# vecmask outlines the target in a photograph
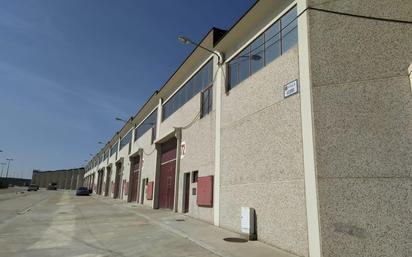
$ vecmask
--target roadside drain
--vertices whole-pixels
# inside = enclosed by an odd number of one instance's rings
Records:
[[[181,222],[182,221],[186,221],[183,219],[177,219],[175,220]]]
[[[223,240],[227,242],[239,243],[243,243],[248,242],[248,240],[241,238],[224,238]]]
[[[29,208],[21,211],[15,212],[19,215],[22,215],[32,210],[30,209],[32,208]]]

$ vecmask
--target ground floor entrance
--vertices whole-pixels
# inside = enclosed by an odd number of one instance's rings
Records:
[[[159,195],[158,193],[159,208],[173,209],[174,201],[175,180],[176,158],[176,138],[174,138],[161,145],[160,171],[159,182]]]
[[[137,157],[133,159],[131,165],[130,184],[129,189],[130,187],[130,201],[133,202],[138,202],[139,198],[140,178],[140,159],[141,158]]]
[[[105,196],[109,196],[111,180],[111,168],[107,168],[106,177],[105,190],[104,194]]]
[[[122,163],[118,163],[117,165],[116,163],[116,172],[114,188],[114,193],[113,198],[120,198],[121,194],[122,186]]]
[[[104,170],[102,170],[98,171],[97,187],[96,192],[97,194],[101,195],[103,192],[103,186],[104,174]]]

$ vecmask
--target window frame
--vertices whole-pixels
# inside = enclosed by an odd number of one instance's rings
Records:
[[[213,83],[212,83],[209,85],[200,92],[201,93],[200,98],[200,119],[208,115],[213,109]],[[208,110],[205,114],[204,109],[205,105],[203,100],[204,95],[207,91],[208,92],[208,96],[207,107]]]
[[[213,61],[214,63],[213,55],[212,55],[204,61],[176,90],[162,103],[162,115],[161,120],[162,122],[171,116],[189,101],[193,99],[196,95],[200,93],[211,84],[213,84],[214,74],[214,68]],[[187,91],[191,91],[191,97],[187,99],[180,105],[176,101],[177,96],[182,90]],[[208,76],[211,75],[211,81],[207,83],[203,81],[206,77],[210,77]],[[188,86],[190,84],[192,90],[184,90],[184,87]],[[174,101],[172,106],[170,101]],[[208,69],[208,64],[210,66]],[[205,74],[203,73],[207,73],[207,76]]]
[[[266,43],[272,38],[266,39],[266,32],[270,30],[276,23],[279,23],[279,32],[275,33],[274,37],[279,37],[280,45],[280,54],[275,58],[271,61],[275,60],[286,52],[296,44],[298,44],[298,38],[296,39],[296,43],[291,47],[283,51],[283,36],[282,32],[287,27],[283,27],[282,23],[282,19],[288,15],[293,11],[296,12],[296,15],[290,23],[291,24],[296,23],[294,27],[288,29],[289,32],[295,30],[297,31],[298,27],[297,18],[298,16],[296,3],[292,3],[275,17],[272,21],[261,30],[238,50],[227,60],[227,79],[225,88],[226,88],[228,92],[235,87],[258,71],[263,68],[271,62],[266,62]],[[253,73],[251,71],[251,53],[260,48],[263,47],[263,52],[262,56],[263,60],[263,65]],[[248,76],[241,79],[240,74],[240,67],[239,63],[236,63],[235,60],[240,57],[248,57],[249,63],[249,69]],[[251,45],[257,41],[259,37],[263,37],[263,44],[258,47],[254,49],[251,49]],[[232,81],[232,65],[236,65],[236,81]],[[247,50],[245,55],[243,52]]]

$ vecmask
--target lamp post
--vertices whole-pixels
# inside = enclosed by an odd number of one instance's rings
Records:
[[[196,46],[204,50],[213,54],[218,57],[218,65],[220,66],[223,64],[224,60],[223,54],[217,51],[212,50],[205,47],[197,43],[196,43],[188,38],[184,36],[178,36],[178,40],[184,44],[191,44]]]
[[[1,176],[0,177],[3,177],[4,166],[8,163],[0,163],[1,167],[2,165]]]
[[[6,160],[8,161],[7,166],[6,177],[5,177],[7,180],[9,170],[10,162],[14,160],[11,158],[7,158]]]
[[[115,117],[116,122],[117,121],[120,121],[126,124],[132,121],[133,119],[133,117],[129,117],[131,118],[128,120],[123,119],[119,117]]]
[[[128,122],[123,119],[118,117],[115,117],[116,122],[117,121],[120,121],[126,123]]]

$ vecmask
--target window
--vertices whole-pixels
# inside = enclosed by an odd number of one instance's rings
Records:
[[[281,55],[280,32],[280,21],[277,21],[269,28],[266,31],[264,35],[266,40],[265,45],[265,64],[267,64],[271,62],[275,59],[279,57]]]
[[[117,143],[113,145],[110,149],[110,157],[114,155],[113,154],[117,153],[118,147],[118,141]]]
[[[250,70],[251,74],[253,74],[264,66],[264,34],[263,34],[257,38],[251,45],[250,60]]]
[[[281,18],[281,24],[282,30],[281,28],[282,48],[282,53],[286,52],[289,49],[296,44],[297,40],[297,21],[296,16],[297,18],[297,12],[296,7],[292,9]]]
[[[106,160],[109,156],[109,150],[107,150],[104,155],[104,160]]]
[[[152,127],[151,131],[152,133],[151,140],[151,144],[153,144],[156,139],[156,127]]]
[[[234,87],[272,61],[294,46],[297,42],[298,38],[297,29],[297,11],[296,6],[287,12],[277,21],[273,24],[263,33],[254,40],[251,44],[247,46],[229,62],[229,67],[228,86],[229,90]]]
[[[193,171],[192,174],[192,183],[196,183],[198,180],[198,171]]]
[[[192,98],[200,92],[205,89],[212,85],[213,79],[213,60],[211,60],[206,64],[185,84],[163,105],[163,120],[167,119],[171,115]]]
[[[120,150],[129,143],[130,143],[132,134],[132,130],[130,130],[120,141]]]
[[[203,91],[201,95],[201,118],[205,116],[212,110],[213,98],[213,86],[210,86]]]
[[[155,109],[140,125],[136,127],[135,132],[135,141],[142,136],[149,130],[152,128],[155,128],[151,131],[155,133],[156,133],[157,115],[157,109]],[[156,138],[156,134],[152,134],[152,138]]]

